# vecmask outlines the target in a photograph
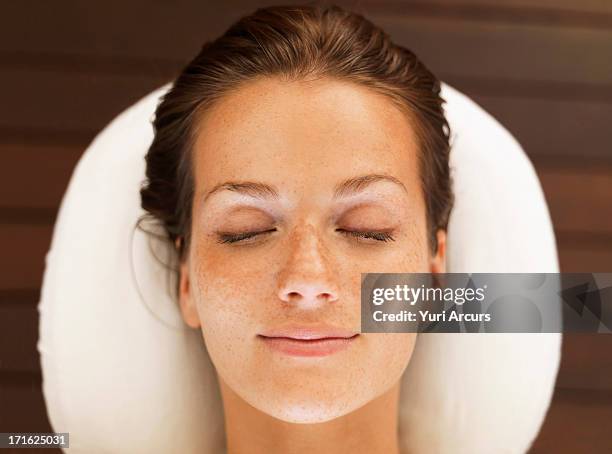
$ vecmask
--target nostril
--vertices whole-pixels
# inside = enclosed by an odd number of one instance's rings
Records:
[[[295,291],[285,292],[283,295],[282,300],[288,303],[298,303],[300,304],[309,302],[312,303],[323,303],[336,301],[337,297],[333,293],[327,292],[323,292],[309,291],[309,289],[304,289],[301,291]]]

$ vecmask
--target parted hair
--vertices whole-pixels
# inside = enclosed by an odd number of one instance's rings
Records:
[[[238,20],[221,36],[204,44],[198,54],[184,67],[167,92],[160,99],[153,118],[154,138],[146,155],[146,178],[140,190],[141,204],[147,215],[160,222],[172,243],[176,245],[179,259],[183,260],[191,242],[191,222],[194,187],[192,152],[198,118],[218,99],[241,84],[259,77],[273,76],[288,80],[302,80],[312,77],[327,77],[360,84],[386,96],[404,111],[417,137],[420,181],[426,204],[429,249],[437,252],[437,229],[446,230],[453,201],[449,164],[450,129],[444,114],[439,81],[412,51],[392,42],[388,34],[360,14],[345,10],[337,6],[309,4],[302,6],[278,6],[262,8]]]

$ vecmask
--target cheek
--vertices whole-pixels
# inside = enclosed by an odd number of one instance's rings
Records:
[[[238,255],[234,250],[226,253],[209,253],[210,249],[204,244],[195,251],[193,258],[192,278],[194,295],[203,328],[208,327],[208,337],[212,338],[212,331],[219,328],[219,336],[240,334],[244,335],[247,324],[254,325],[256,321],[252,316],[256,311],[265,312],[266,307],[272,296],[270,285],[264,284],[264,280],[270,280],[270,268],[262,258],[248,258],[244,254]]]
[[[385,387],[386,383],[390,385],[399,379],[409,362],[413,353],[416,342],[416,333],[371,333],[365,335],[369,344],[371,357],[369,356],[370,367],[372,378],[381,387]]]
[[[229,266],[224,262],[215,262],[202,255],[198,255],[193,268],[193,297],[197,305],[204,343],[217,372],[223,377],[234,377],[244,371],[261,369],[260,361],[247,347],[253,344],[257,325],[253,316],[257,303],[261,304],[266,298],[261,293],[261,288],[254,284],[257,279],[257,274],[246,269],[242,271],[239,266]]]

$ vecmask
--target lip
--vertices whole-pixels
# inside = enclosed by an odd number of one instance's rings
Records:
[[[319,357],[331,355],[347,348],[358,338],[359,334],[358,332],[347,330],[341,328],[325,325],[319,325],[317,326],[289,326],[271,330],[258,334],[258,338],[274,351],[291,356],[312,357]]]

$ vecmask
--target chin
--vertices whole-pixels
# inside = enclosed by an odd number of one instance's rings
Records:
[[[324,423],[345,415],[350,412],[345,408],[338,408],[337,404],[329,406],[323,404],[311,403],[300,405],[288,405],[280,408],[266,409],[264,411],[271,416],[289,423],[300,424],[311,424]]]
[[[346,415],[356,410],[368,402],[367,395],[357,392],[348,392],[343,395],[342,390],[323,396],[315,391],[310,390],[308,393],[290,394],[280,392],[273,393],[273,397],[266,393],[260,393],[255,400],[250,402],[251,405],[267,415],[285,422],[296,424],[314,424],[323,423]]]

